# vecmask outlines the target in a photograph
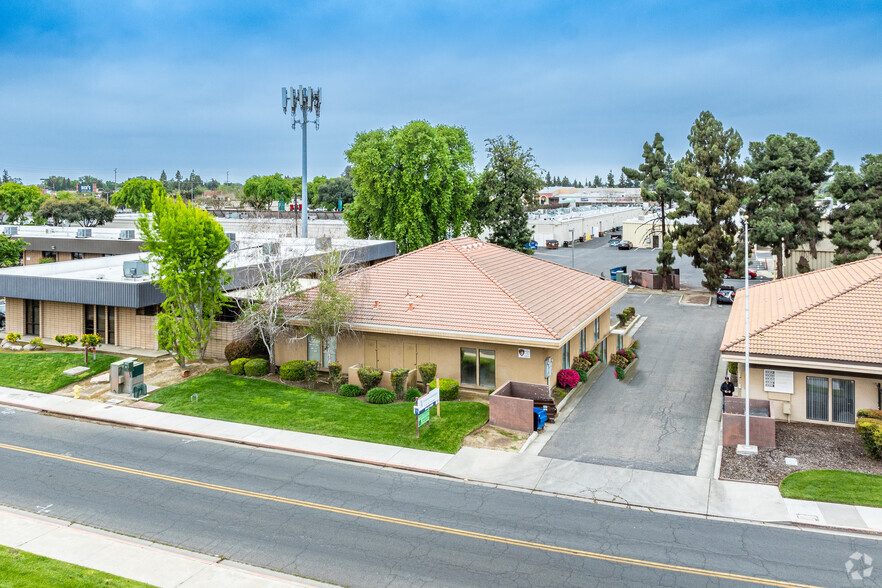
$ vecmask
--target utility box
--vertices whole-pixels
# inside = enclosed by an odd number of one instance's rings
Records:
[[[130,357],[110,364],[110,379],[111,389],[112,393],[129,395],[138,398],[146,394],[146,386],[144,383],[144,364],[134,357]]]

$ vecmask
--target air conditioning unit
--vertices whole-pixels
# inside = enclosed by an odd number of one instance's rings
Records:
[[[235,242],[236,240],[236,233],[232,232],[229,232],[225,233],[225,235],[231,242]]]
[[[92,230],[89,228],[78,228],[77,231],[76,238],[90,238],[92,235]]]
[[[238,252],[239,250],[239,243],[236,241],[231,240],[229,243],[227,251],[230,252]]]
[[[4,234],[8,236],[15,235],[19,234],[18,233],[18,227],[14,226],[8,226],[4,227]]]
[[[125,261],[123,265],[123,273],[125,278],[134,278],[143,277],[149,274],[149,264],[143,261],[138,260],[134,261]]]
[[[121,230],[119,234],[119,240],[131,240],[135,238],[135,231],[132,229],[128,229],[126,230]]]
[[[278,255],[280,247],[278,242],[269,242],[262,245],[264,255]]]
[[[315,240],[315,245],[316,249],[321,250],[326,250],[331,249],[332,245],[332,241],[330,237],[317,237]]]

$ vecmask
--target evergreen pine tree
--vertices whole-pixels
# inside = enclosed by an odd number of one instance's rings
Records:
[[[615,179],[612,170],[610,170],[607,176],[607,183],[606,187],[611,188],[615,187]]]
[[[159,181],[162,183],[163,187],[167,189],[168,178],[167,177],[166,171],[163,169],[160,176]]]
[[[841,264],[866,258],[872,253],[871,240],[882,242],[882,154],[863,156],[859,174],[852,166],[838,165],[834,167],[834,178],[828,190],[839,205],[830,214],[831,225],[830,240],[835,245],[834,264]]]
[[[595,188],[599,188],[603,186],[602,180],[601,179],[599,175],[595,175],[594,178],[593,183],[593,187]]]

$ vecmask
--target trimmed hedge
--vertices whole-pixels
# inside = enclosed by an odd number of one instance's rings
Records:
[[[232,361],[239,358],[267,358],[267,353],[265,347],[260,341],[242,339],[233,341],[227,344],[224,349],[224,355],[228,363],[232,364]]]
[[[856,429],[862,440],[866,451],[869,456],[875,459],[882,459],[882,420],[870,418],[859,418],[856,422]]]
[[[258,377],[267,375],[269,371],[269,361],[263,358],[254,358],[244,364],[244,371],[246,376],[254,377]]]
[[[862,418],[877,419],[882,420],[882,410],[874,409],[861,409],[857,411],[857,417]]]
[[[313,383],[317,380],[319,364],[319,362],[315,360],[309,360],[305,362],[305,378],[308,382]]]
[[[364,390],[367,391],[377,386],[382,378],[382,371],[366,366],[364,366],[358,369],[357,374]]]
[[[231,373],[234,375],[244,375],[244,369],[245,365],[252,359],[245,357],[235,359],[230,363],[231,367]]]
[[[329,375],[329,379],[332,386],[335,390],[339,387],[340,383],[342,380],[342,364],[338,362],[330,362],[328,365]]]
[[[360,396],[364,393],[363,389],[359,386],[354,384],[344,384],[339,388],[338,392],[341,396],[348,397],[355,397]]]
[[[394,402],[396,397],[394,391],[379,387],[371,388],[367,393],[367,402],[374,404],[389,404]]]
[[[405,386],[409,371],[407,368],[396,368],[391,371],[390,376],[391,382],[397,399],[403,400],[405,396]]]
[[[434,363],[423,363],[418,365],[418,370],[421,376],[422,381],[426,383],[430,382],[435,379],[437,371],[437,365]]]
[[[442,378],[436,380],[440,389],[440,400],[447,401],[457,400],[459,397],[459,384],[456,380]]]
[[[423,394],[418,388],[412,387],[406,391],[405,400],[408,401],[414,401]]]
[[[281,365],[279,372],[280,378],[284,380],[295,381],[301,381],[306,379],[306,360],[292,360]]]

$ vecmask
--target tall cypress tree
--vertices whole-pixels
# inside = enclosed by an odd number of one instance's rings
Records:
[[[693,125],[688,137],[690,148],[682,159],[675,165],[673,179],[686,192],[675,217],[691,219],[688,223],[681,223],[670,233],[678,243],[678,255],[686,255],[692,258],[693,266],[702,269],[705,277],[701,284],[709,290],[714,290],[722,284],[723,275],[730,266],[734,248],[734,238],[738,230],[734,218],[747,191],[743,178],[743,169],[738,160],[743,142],[740,134],[731,128],[724,130],[722,124],[708,111],[703,111]]]
[[[528,225],[528,217],[525,206],[530,204],[535,200],[537,192],[542,186],[542,180],[531,149],[523,149],[512,136],[489,139],[485,140],[488,162],[479,180],[477,201],[486,208],[480,216],[491,230],[489,241],[495,244],[525,253],[533,253],[526,246],[532,238],[532,232]]]
[[[838,165],[834,167],[834,179],[830,186],[830,192],[839,205],[830,214],[831,225],[830,240],[835,245],[834,264],[840,264],[863,259],[872,254],[871,239],[882,243],[882,154],[863,156],[859,174],[852,166]]]
[[[821,209],[815,199],[817,188],[828,179],[834,156],[832,149],[821,153],[817,141],[788,132],[787,136],[769,135],[764,142],[751,142],[749,146],[750,155],[745,165],[745,171],[756,183],[747,200],[746,210],[751,220],[751,241],[762,246],[770,247],[777,260],[777,278],[783,278],[783,258],[790,257],[793,250],[807,242],[814,257],[816,243],[822,236],[819,226],[821,219]]]

